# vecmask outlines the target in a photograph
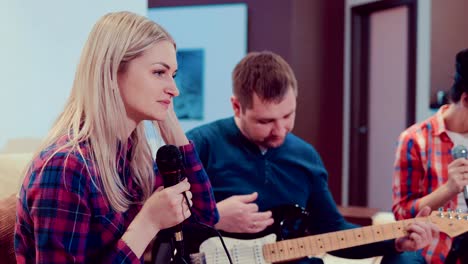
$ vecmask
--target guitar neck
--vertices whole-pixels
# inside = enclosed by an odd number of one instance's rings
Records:
[[[263,253],[264,257],[267,262],[278,262],[297,259],[309,256],[313,256],[327,252],[362,245],[373,243],[405,236],[406,234],[405,227],[416,220],[425,221],[430,221],[426,216],[420,218],[404,220],[393,223],[380,225],[375,225],[322,234],[287,240],[281,241],[275,243],[265,244],[263,247]]]

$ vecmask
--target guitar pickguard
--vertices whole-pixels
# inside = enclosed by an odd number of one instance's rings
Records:
[[[274,243],[276,240],[276,234],[271,234],[264,237],[256,239],[246,240],[237,239],[224,237],[223,239],[230,254],[233,263],[238,264],[252,263],[253,264],[268,264],[265,261],[262,250],[263,246],[268,243]],[[223,248],[220,239],[217,237],[211,237],[203,242],[200,246],[200,253],[190,255],[192,263],[221,264],[229,264],[229,261]]]

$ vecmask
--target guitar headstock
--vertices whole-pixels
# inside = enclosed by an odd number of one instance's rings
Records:
[[[464,233],[468,231],[468,214],[464,213],[460,210],[454,211],[449,209],[445,212],[441,209],[438,211],[433,211],[429,217],[432,223],[436,224],[439,227],[440,231],[444,233],[453,238]]]

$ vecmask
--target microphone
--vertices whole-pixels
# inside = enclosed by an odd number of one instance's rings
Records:
[[[182,162],[182,155],[177,147],[173,145],[164,145],[158,149],[156,156],[156,162],[158,169],[161,174],[163,178],[164,187],[166,188],[175,185],[185,178],[182,174],[183,163]],[[183,242],[182,223],[181,223],[171,228],[174,233],[175,242],[177,251],[183,256]]]
[[[459,158],[463,158],[467,159],[468,157],[468,151],[466,147],[462,145],[456,145],[452,150],[452,156],[454,160]],[[464,197],[467,204],[468,206],[468,185],[466,185],[463,190],[464,194]]]

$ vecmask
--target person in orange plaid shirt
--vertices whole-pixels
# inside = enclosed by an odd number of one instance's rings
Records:
[[[393,184],[393,203],[392,210],[398,220],[415,217],[419,210],[425,206],[429,206],[433,211],[441,207],[454,210],[459,209],[466,211],[467,207],[463,194],[463,189],[468,183],[468,160],[464,158],[455,159],[451,156],[453,147],[459,145],[468,146],[468,49],[459,52],[456,56],[456,70],[453,84],[450,91],[451,103],[440,108],[438,112],[425,121],[412,126],[401,133],[396,153]],[[439,237],[421,252],[428,263],[467,263],[461,253],[468,251],[468,239],[466,235],[455,238],[451,238],[440,231]]]

